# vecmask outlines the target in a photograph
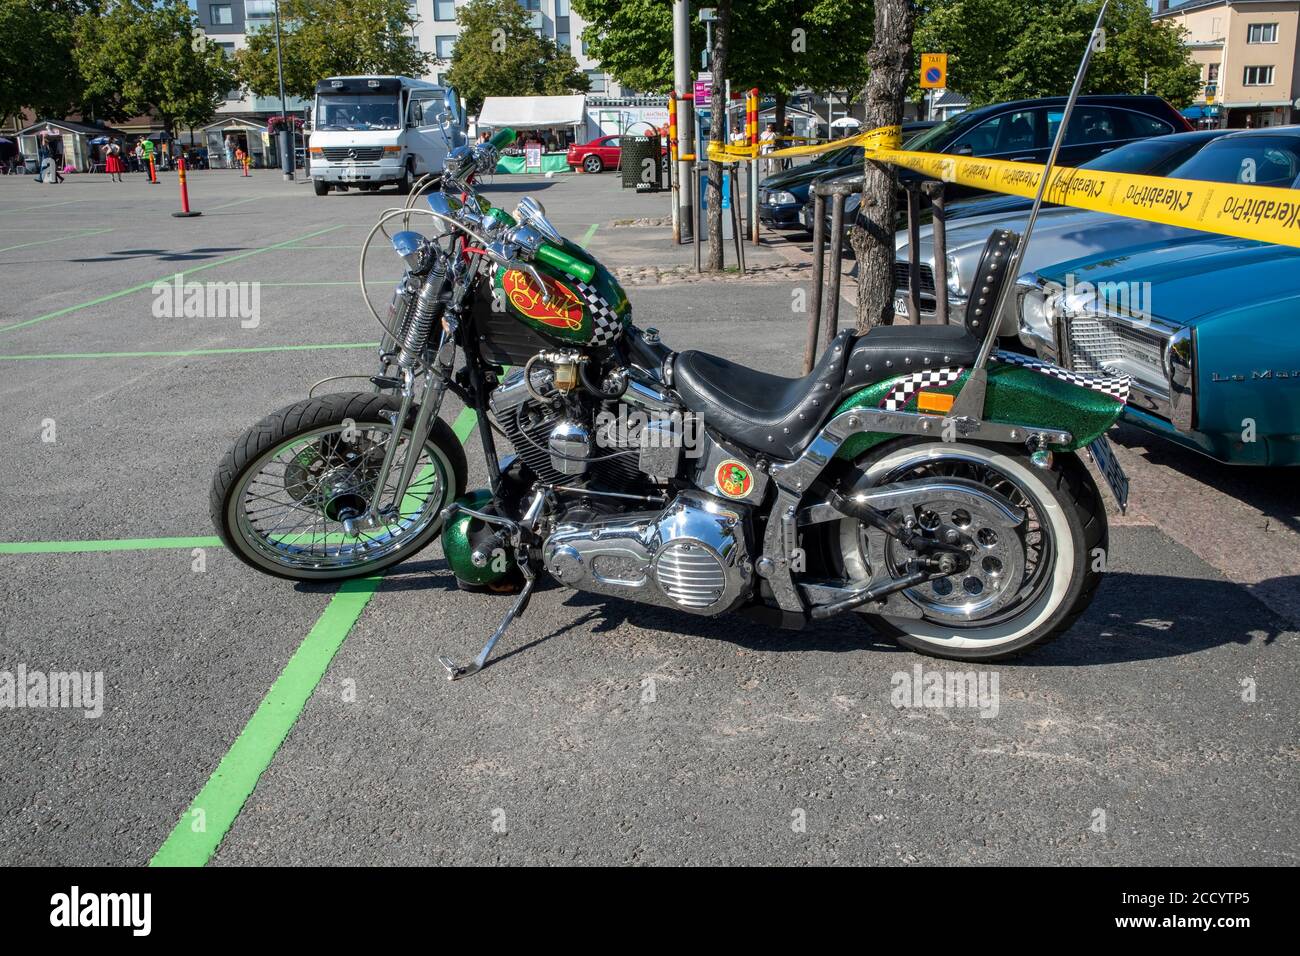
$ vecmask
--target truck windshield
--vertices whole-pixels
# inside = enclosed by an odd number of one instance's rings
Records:
[[[315,128],[319,130],[390,130],[399,128],[400,111],[396,99],[389,95],[379,95],[322,93],[317,96]]]

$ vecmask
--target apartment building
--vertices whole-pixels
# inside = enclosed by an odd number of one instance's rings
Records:
[[[1193,107],[1184,112],[1208,127],[1255,128],[1300,122],[1300,63],[1297,58],[1300,29],[1300,0],[1194,0],[1172,5],[1166,0],[1159,0],[1152,19],[1174,24],[1187,30],[1185,40],[1193,60],[1202,67],[1202,89]]]
[[[629,96],[631,91],[620,90],[617,83],[588,55],[580,37],[586,23],[570,9],[569,0],[518,0],[530,17],[533,29],[571,52],[590,81],[592,97]],[[202,27],[211,42],[218,43],[232,53],[245,45],[247,35],[262,29],[274,29],[275,0],[193,0]],[[435,54],[439,58],[425,78],[441,83],[450,66],[450,59],[460,31],[455,12],[469,0],[411,0],[410,5],[415,23],[413,34],[421,51]],[[279,113],[279,97],[257,97],[240,90],[232,90],[218,113],[247,115],[251,118]],[[300,110],[308,104],[291,100],[289,110]]]

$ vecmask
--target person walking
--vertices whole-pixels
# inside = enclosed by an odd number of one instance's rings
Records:
[[[759,147],[760,155],[766,155],[771,153],[776,149],[777,137],[775,123],[768,123],[759,138]],[[765,160],[762,164],[765,176],[773,175],[774,160]]]
[[[141,141],[137,140],[132,154],[134,159],[134,166],[137,171],[143,170],[144,149]]]
[[[233,168],[235,163],[235,157],[236,143],[233,134],[227,134],[224,141],[226,164],[227,168]]]
[[[106,170],[109,174],[111,181],[123,182],[122,175],[125,170],[125,165],[122,159],[120,146],[116,140],[109,142],[106,151]]]

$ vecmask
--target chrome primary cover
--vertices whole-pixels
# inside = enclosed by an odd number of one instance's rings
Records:
[[[735,607],[752,588],[753,568],[748,553],[745,518],[741,510],[706,495],[681,494],[660,514],[646,513],[578,524],[562,524],[543,542],[543,561],[547,570],[562,583],[573,588],[676,608],[703,615],[716,615]]]

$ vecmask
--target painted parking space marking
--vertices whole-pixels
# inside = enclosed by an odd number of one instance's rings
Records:
[[[344,581],[216,768],[148,864],[152,867],[201,867],[207,863],[238,816],[261,777],[288,736],[333,659],[378,588],[381,575]],[[476,414],[466,407],[451,427],[462,445],[476,426]]]
[[[201,537],[181,537],[71,541],[21,542],[0,542],[0,554],[40,554],[104,552],[167,549],[219,548],[224,547],[220,539],[214,536]]]
[[[161,277],[81,303],[63,308],[28,320],[6,326],[0,327],[0,333],[22,328],[75,312],[151,288],[158,283],[174,280],[177,275],[186,276],[271,251],[276,251],[291,243],[321,235],[343,228],[344,224],[337,224],[304,235],[240,253],[227,257],[173,272]]]
[[[0,253],[19,249],[84,238],[100,235],[114,231],[111,227],[94,229],[83,229],[72,235],[58,237],[20,243],[0,248]]]
[[[174,351],[140,351],[85,353],[53,353],[0,355],[0,361],[83,360],[127,358],[186,357],[197,356],[287,352],[325,350],[342,350],[378,348],[379,342],[363,342],[359,343],[335,343],[248,347],[208,348]]]

